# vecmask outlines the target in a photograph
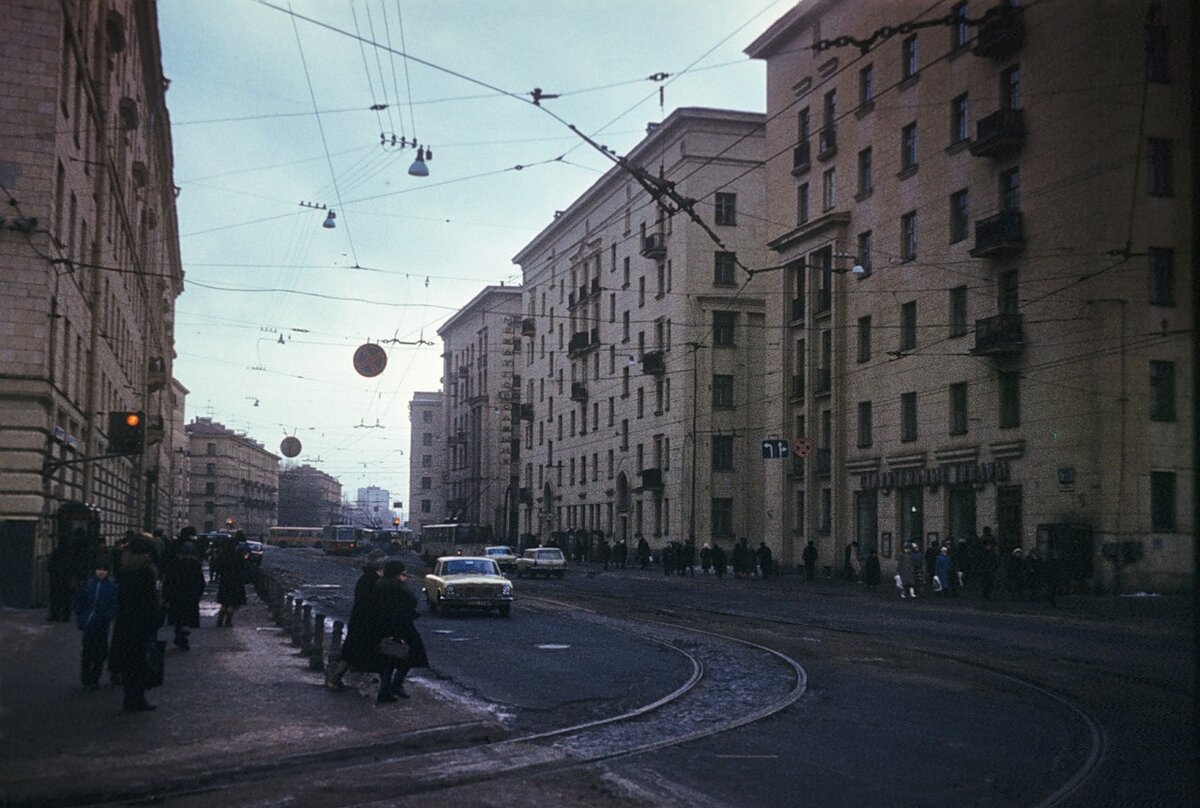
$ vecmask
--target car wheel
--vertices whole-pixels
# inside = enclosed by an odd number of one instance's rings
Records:
[[[498,607],[498,614],[502,617],[510,617],[511,608],[511,604],[504,604],[499,606]]]

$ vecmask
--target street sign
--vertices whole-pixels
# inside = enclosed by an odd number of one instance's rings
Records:
[[[796,438],[792,445],[794,455],[801,457],[807,456],[813,450],[813,443],[810,437]]]
[[[300,454],[302,446],[298,438],[291,436],[284,438],[280,446],[280,451],[285,457],[292,458]]]
[[[365,343],[356,350],[353,359],[354,368],[361,375],[369,378],[377,376],[383,372],[387,364],[387,356],[385,351],[380,345],[372,343]]]
[[[761,443],[762,449],[762,457],[765,459],[780,459],[789,457],[789,442],[785,439],[763,439]]]

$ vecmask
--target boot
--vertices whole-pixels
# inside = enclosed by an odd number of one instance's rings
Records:
[[[227,611],[223,608],[218,612],[217,619],[216,627],[222,627],[226,625]]]

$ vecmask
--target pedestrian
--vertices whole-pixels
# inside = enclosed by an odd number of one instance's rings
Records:
[[[621,569],[625,569],[628,561],[628,545],[625,539],[623,538],[615,543],[613,553],[615,565]]]
[[[1018,547],[1014,549],[1006,561],[1005,574],[1005,582],[1010,598],[1014,600],[1022,599],[1025,591],[1024,574],[1024,562],[1022,549]]]
[[[925,579],[931,587],[934,585],[937,559],[940,554],[940,546],[936,540],[930,540],[924,554],[924,563]]]
[[[802,554],[802,560],[804,565],[806,581],[811,582],[813,581],[818,554],[813,541],[809,540]]]
[[[952,568],[948,545],[944,545],[939,549],[939,553],[935,560],[935,568],[934,575],[936,580],[935,589],[944,597],[949,597],[951,592],[951,582]]]
[[[174,645],[183,650],[189,650],[189,629],[200,627],[199,602],[206,588],[202,566],[193,541],[183,541],[166,564],[162,586],[162,595],[168,606],[168,623],[174,627]]]
[[[690,577],[694,577],[697,553],[696,549],[696,545],[694,537],[689,537],[683,545],[681,555],[682,562],[681,575],[687,575]]]
[[[428,667],[426,649],[414,623],[417,618],[417,599],[406,584],[406,566],[401,560],[391,560],[386,563],[379,581],[374,588],[368,623],[369,636],[374,650],[380,680],[377,703],[395,702],[397,698],[410,698],[403,685],[408,672],[415,667]],[[407,646],[407,655],[401,659],[380,652],[380,642],[388,638],[402,642]]]
[[[919,562],[919,554],[914,544],[909,543],[904,545],[897,560],[897,575],[900,580],[901,599],[908,597],[917,599],[917,573]]]
[[[753,553],[748,545],[748,539],[742,536],[733,548],[732,557],[733,567],[735,578],[740,580],[752,577],[754,565],[755,563]]]
[[[727,554],[719,544],[714,541],[712,548],[712,562],[715,574],[718,579],[723,579],[726,572],[727,560]]]
[[[105,661],[109,655],[109,627],[117,612],[117,586],[109,577],[110,569],[107,561],[101,560],[95,564],[94,575],[81,586],[75,598],[75,612],[78,626],[82,633],[81,684],[90,690],[98,688]]]
[[[860,562],[858,556],[858,543],[855,540],[845,547],[844,556],[844,571],[848,582],[861,583],[861,571]]]
[[[1023,582],[1027,591],[1029,600],[1037,600],[1043,587],[1043,564],[1037,548],[1033,547],[1025,557],[1022,567]]]
[[[129,713],[152,710],[156,707],[147,703],[145,695],[149,670],[147,657],[151,643],[155,641],[160,621],[160,609],[157,589],[158,571],[154,562],[154,548],[150,542],[141,538],[135,538],[128,542],[122,554],[117,591],[117,610],[113,630],[110,663],[111,670],[119,675],[124,690],[123,711]]]
[[[245,534],[239,529],[233,537],[225,540],[221,545],[217,559],[219,578],[217,600],[221,607],[217,617],[217,626],[233,627],[233,617],[236,610],[247,603],[245,591],[245,577],[246,555],[238,549],[240,544],[245,542]]]
[[[712,567],[712,547],[707,543],[700,549],[699,556],[702,574],[709,575]]]
[[[72,591],[76,582],[73,578],[74,566],[71,555],[64,541],[58,544],[48,557],[46,566],[48,578],[49,611],[48,620],[56,622],[70,620]]]
[[[636,551],[637,558],[639,563],[640,569],[645,570],[649,569],[651,555],[650,548],[648,543],[641,532],[637,532],[636,536],[638,540]]]
[[[981,592],[985,600],[990,600],[994,588],[996,572],[999,565],[999,560],[994,543],[989,540],[983,543],[975,564]]]
[[[1050,547],[1047,552],[1047,556],[1043,563],[1042,571],[1045,588],[1045,593],[1048,604],[1052,607],[1057,607],[1057,598],[1061,593],[1064,575],[1061,559],[1057,549]]]
[[[760,544],[756,552],[761,579],[765,580],[773,574],[773,553],[763,540]]]
[[[671,575],[675,561],[675,553],[673,543],[668,542],[664,547],[661,555],[664,575]]]
[[[387,557],[384,551],[375,549],[368,554],[366,563],[361,569],[361,574],[355,586],[351,611],[344,640],[341,646],[340,658],[335,668],[326,676],[326,686],[334,690],[342,690],[346,687],[342,680],[348,670],[365,671],[369,669],[373,647],[370,643],[368,624],[374,588],[380,579]]]
[[[611,558],[611,547],[605,538],[601,535],[598,541],[597,551],[603,570],[607,571]]]
[[[877,591],[881,580],[881,569],[877,551],[872,549],[869,553],[864,565],[863,576],[869,591]]]

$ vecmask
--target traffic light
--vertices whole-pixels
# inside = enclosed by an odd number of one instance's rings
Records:
[[[399,527],[401,521],[398,517],[394,517],[392,521],[393,526],[395,527]]]
[[[143,413],[132,411],[114,411],[109,413],[109,453],[121,455],[141,455],[144,449],[145,437],[145,417]]]

